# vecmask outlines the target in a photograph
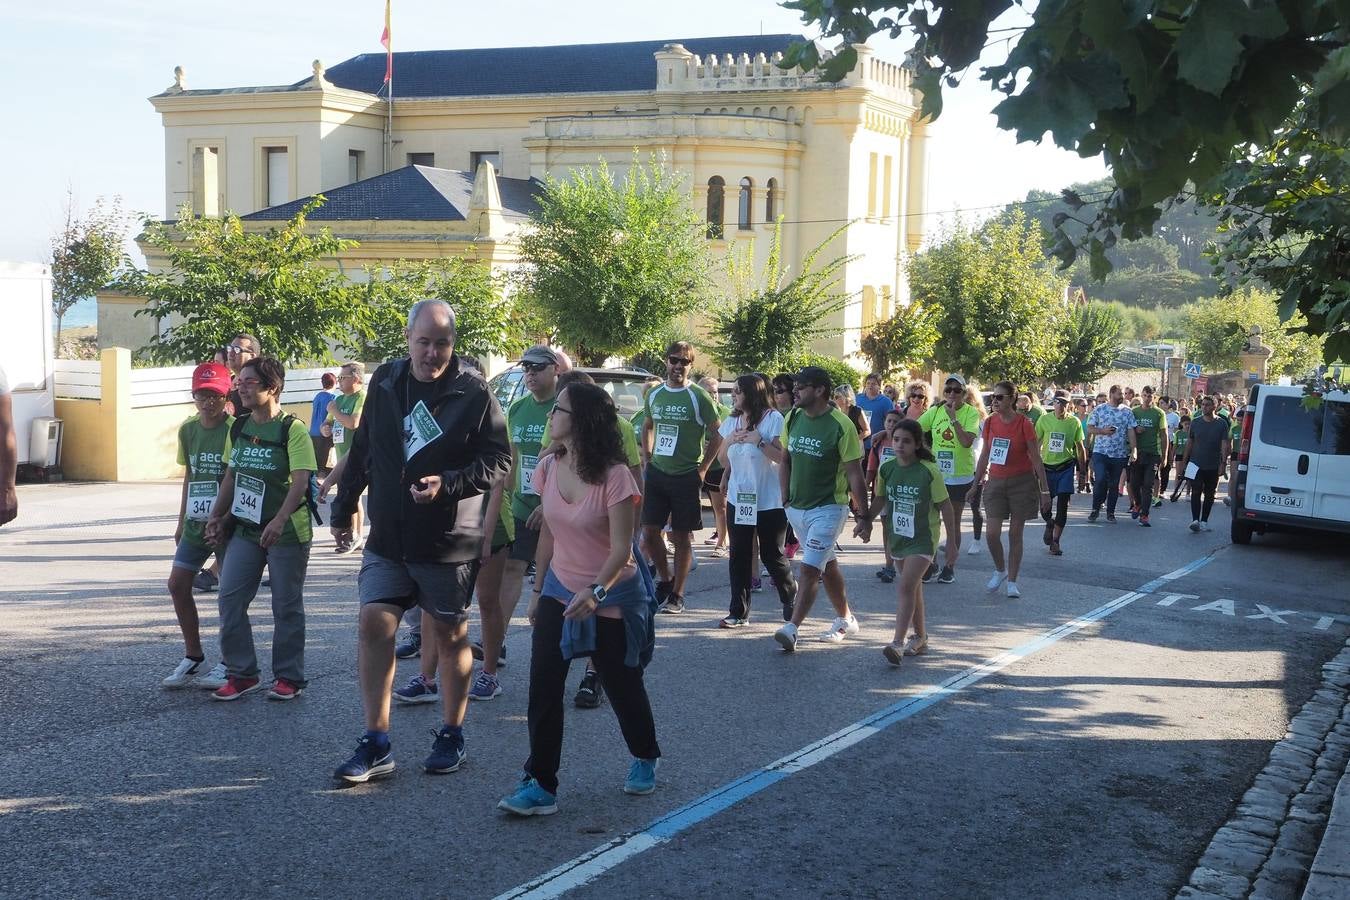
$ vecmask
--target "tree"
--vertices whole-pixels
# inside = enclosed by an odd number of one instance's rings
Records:
[[[940,311],[915,301],[899,308],[891,318],[879,324],[861,339],[861,352],[869,359],[872,370],[886,377],[892,377],[932,362],[939,333]]]
[[[131,268],[119,281],[120,289],[147,298],[146,306],[135,314],[151,316],[169,325],[143,351],[150,359],[162,363],[209,360],[237,331],[258,335],[267,353],[287,364],[332,360],[330,345],[342,343],[360,330],[363,314],[352,296],[351,285],[338,270],[320,265],[355,243],[336,238],[326,226],[315,234],[306,233],[306,216],[325,201],[319,194],[284,225],[262,232],[246,231],[237,214],[214,218],[196,216],[184,205],[176,222],[165,223],[146,218],[143,241],[167,261],[162,272]]]
[[[1262,340],[1272,351],[1267,368],[1271,375],[1301,376],[1316,367],[1322,352],[1322,339],[1299,332],[1301,316],[1297,315],[1286,323],[1281,323],[1275,294],[1244,287],[1229,296],[1208,299],[1189,309],[1186,321],[1186,341],[1188,358],[1214,370],[1234,369],[1239,365],[1239,355],[1248,339],[1252,326],[1260,327]]]
[[[403,261],[384,269],[367,269],[365,281],[352,285],[352,302],[361,315],[356,329],[340,344],[358,360],[386,360],[401,357],[408,352],[404,335],[409,308],[420,299],[435,298],[449,303],[456,313],[456,352],[473,355],[514,355],[528,347],[528,331],[514,301],[504,293],[504,279],[493,275],[487,265],[452,256],[434,261],[411,263]]]
[[[1100,303],[1091,303],[1071,309],[1064,333],[1064,347],[1058,364],[1050,368],[1047,374],[1050,380],[1062,386],[1095,381],[1107,372],[1122,348],[1119,340],[1122,324],[1119,314],[1112,306]]]
[[[941,242],[914,257],[909,270],[911,293],[916,302],[937,311],[939,336],[934,351],[937,363],[949,371],[962,372],[986,382],[1006,378],[1018,384],[1028,384],[1047,377],[1049,362],[1059,358],[1065,281],[1050,271],[1040,248],[1039,232],[1019,212],[1004,220],[993,220],[977,230],[968,230],[960,221]]]
[[[844,268],[858,256],[838,257],[817,268],[815,262],[818,255],[847,231],[844,225],[806,254],[795,277],[787,279],[788,268],[781,259],[781,220],[775,226],[764,270],[757,278],[755,271],[753,239],[728,254],[729,301],[712,309],[709,316],[710,341],[706,345],[713,359],[723,368],[737,373],[777,370],[792,358],[805,353],[816,338],[838,333],[839,329],[824,323],[847,304],[849,296],[836,289]]]
[[[574,170],[569,181],[547,179],[529,228],[519,240],[521,293],[566,346],[574,348],[582,364],[599,365],[610,355],[629,355],[652,347],[672,322],[706,304],[709,257],[703,223],[692,206],[682,179],[664,170],[656,159],[643,164],[636,156],[623,184],[616,184],[606,164]]]
[[[1189,182],[1201,193],[1230,166],[1234,154],[1274,146],[1273,136],[1306,96],[1310,128],[1333,145],[1350,139],[1350,12],[1344,0],[1064,0],[1037,3],[1027,25],[1006,29],[1007,40],[991,33],[991,23],[1006,12],[1023,9],[1023,0],[897,0],[791,0],[783,5],[801,12],[804,22],[856,46],[880,31],[894,38],[911,31],[916,41],[908,57],[922,98],[922,115],[935,119],[942,110],[942,86],[955,86],[988,47],[1004,42],[1008,55],[978,76],[1006,96],[994,109],[1000,128],[1016,132],[1019,141],[1038,141],[1049,132],[1056,144],[1086,157],[1104,156],[1114,184],[1095,204],[1072,190],[1063,192],[1069,209],[1054,216],[1054,253],[1067,267],[1081,249],[1087,252],[1097,278],[1110,270],[1107,253],[1121,237],[1131,240],[1152,232],[1164,206],[1185,194]],[[1339,327],[1330,310],[1318,312],[1313,297],[1325,297],[1323,284],[1339,273],[1329,258],[1314,252],[1290,265],[1284,295],[1309,302],[1313,330]],[[794,44],[781,65],[821,66],[826,79],[842,78],[858,60],[852,46],[825,60],[815,42]]]
[[[108,286],[125,260],[123,245],[128,223],[117,198],[107,204],[100,197],[85,216],[80,216],[76,210],[73,193],[68,192],[65,204],[65,225],[52,239],[52,302],[56,320],[56,338],[59,343],[64,317],[77,302],[94,296],[96,292]]]

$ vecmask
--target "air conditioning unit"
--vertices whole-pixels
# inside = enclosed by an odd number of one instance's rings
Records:
[[[31,422],[29,445],[29,465],[40,468],[50,469],[59,467],[63,432],[63,420],[55,417],[35,417]]]

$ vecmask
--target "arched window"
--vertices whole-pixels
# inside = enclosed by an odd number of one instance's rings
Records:
[[[749,177],[745,177],[740,180],[740,185],[738,209],[738,230],[752,230],[752,204],[753,182]]]
[[[721,239],[723,235],[724,211],[724,193],[725,181],[719,176],[714,176],[708,180],[707,195],[707,238],[712,239]]]
[[[765,207],[765,223],[772,224],[776,221],[778,213],[778,188],[776,178],[770,178],[766,184]]]

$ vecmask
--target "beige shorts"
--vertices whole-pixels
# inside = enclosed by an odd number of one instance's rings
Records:
[[[985,486],[983,497],[986,514],[990,519],[1001,520],[1015,519],[1025,521],[1033,519],[1039,515],[1040,505],[1040,493],[1038,483],[1034,472],[1007,478],[989,478]]]

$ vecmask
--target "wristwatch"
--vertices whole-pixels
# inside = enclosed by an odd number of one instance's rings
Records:
[[[607,595],[606,589],[601,585],[597,583],[590,586],[590,589],[596,601],[597,605],[603,603]]]

